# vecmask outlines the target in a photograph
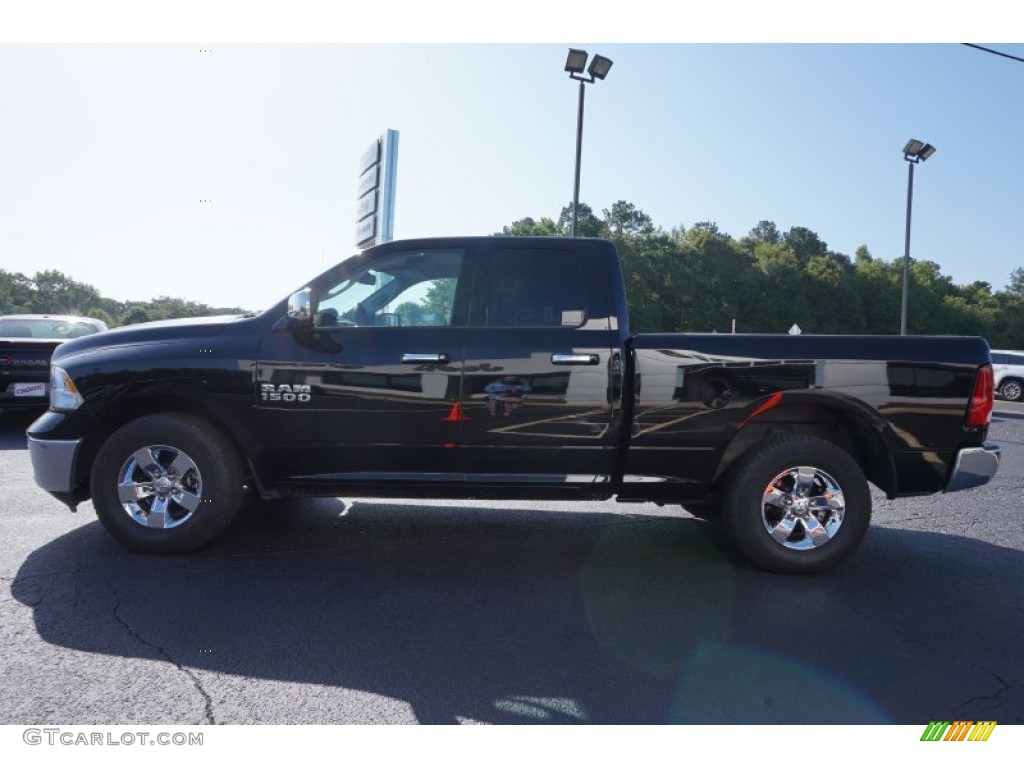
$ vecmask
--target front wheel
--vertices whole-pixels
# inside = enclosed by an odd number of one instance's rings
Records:
[[[870,522],[871,500],[868,485],[861,468],[848,453],[828,441],[803,435],[783,435],[768,438],[748,452],[730,472],[722,505],[723,517],[740,550],[753,561],[765,569],[782,573],[817,573],[833,568],[850,557],[862,541]]]
[[[999,390],[1000,395],[1005,399],[1009,401],[1019,401],[1024,393],[1024,389],[1020,380],[1014,379],[1008,379],[1001,383]]]
[[[222,433],[205,421],[189,415],[167,413],[142,417],[126,424],[112,434],[102,446],[94,462],[90,480],[94,507],[101,522],[110,533],[129,549],[148,553],[169,554],[185,553],[206,545],[226,530],[236,516],[241,502],[243,479],[242,467],[237,453]]]

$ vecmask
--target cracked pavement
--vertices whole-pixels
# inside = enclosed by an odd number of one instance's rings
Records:
[[[1024,724],[1024,657],[1018,652],[1024,624],[1024,542],[1018,501],[1024,481],[1024,405],[999,403],[990,438],[1005,448],[996,482],[974,491],[889,502],[876,492],[873,525],[858,555],[840,569],[817,577],[782,577],[753,570],[722,548],[712,528],[677,510],[652,505],[393,501],[321,499],[258,504],[215,545],[185,558],[146,557],[124,551],[101,529],[88,502],[74,515],[33,485],[23,434],[27,420],[0,415],[0,538],[0,723],[48,724],[425,723],[920,723],[958,718]]]
[[[158,644],[145,639],[119,614],[121,599],[115,588],[114,595],[116,600],[113,610],[113,615],[116,621],[121,624],[131,637],[135,638],[138,642],[147,647],[154,650],[188,678],[202,698],[204,703],[204,718],[203,723],[213,725],[217,724],[214,717],[212,701],[209,695],[204,689],[200,680],[196,673],[187,667],[177,662],[168,651]]]

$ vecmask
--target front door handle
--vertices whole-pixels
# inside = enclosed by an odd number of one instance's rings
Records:
[[[553,364],[558,365],[599,365],[599,356],[596,354],[552,354],[550,359]]]
[[[449,355],[446,353],[406,353],[402,355],[402,364],[437,363],[449,363]]]

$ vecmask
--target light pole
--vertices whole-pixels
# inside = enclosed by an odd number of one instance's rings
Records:
[[[598,79],[603,80],[607,75],[613,63],[610,59],[596,54],[587,68],[588,52],[577,49],[570,49],[566,60],[565,71],[569,72],[570,78],[579,81],[578,115],[577,124],[575,166],[573,204],[571,222],[571,234],[574,238],[577,234],[577,226],[579,202],[580,171],[585,89],[586,83],[593,83]],[[587,77],[582,75],[586,67]]]
[[[903,148],[904,158],[908,163],[909,170],[906,215],[905,244],[903,260],[903,274],[900,331],[900,335],[906,335],[907,330],[908,299],[910,275],[910,239],[914,168],[917,163],[926,160],[935,153],[935,146],[911,138]]]

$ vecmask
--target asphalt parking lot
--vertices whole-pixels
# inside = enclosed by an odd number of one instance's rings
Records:
[[[753,570],[719,547],[707,525],[677,510],[650,505],[392,501],[349,499],[307,500],[257,504],[216,545],[188,557],[135,556],[119,547],[102,529],[87,503],[75,515],[33,485],[23,432],[30,419],[0,413],[0,670],[0,724],[151,723],[922,723],[958,719],[1024,724],[1024,589],[1024,534],[1019,519],[1024,470],[1024,406],[999,402],[989,438],[1003,446],[1003,463],[993,484],[973,491],[891,502],[876,494],[875,521],[858,555],[840,569],[817,577],[781,577]]]

